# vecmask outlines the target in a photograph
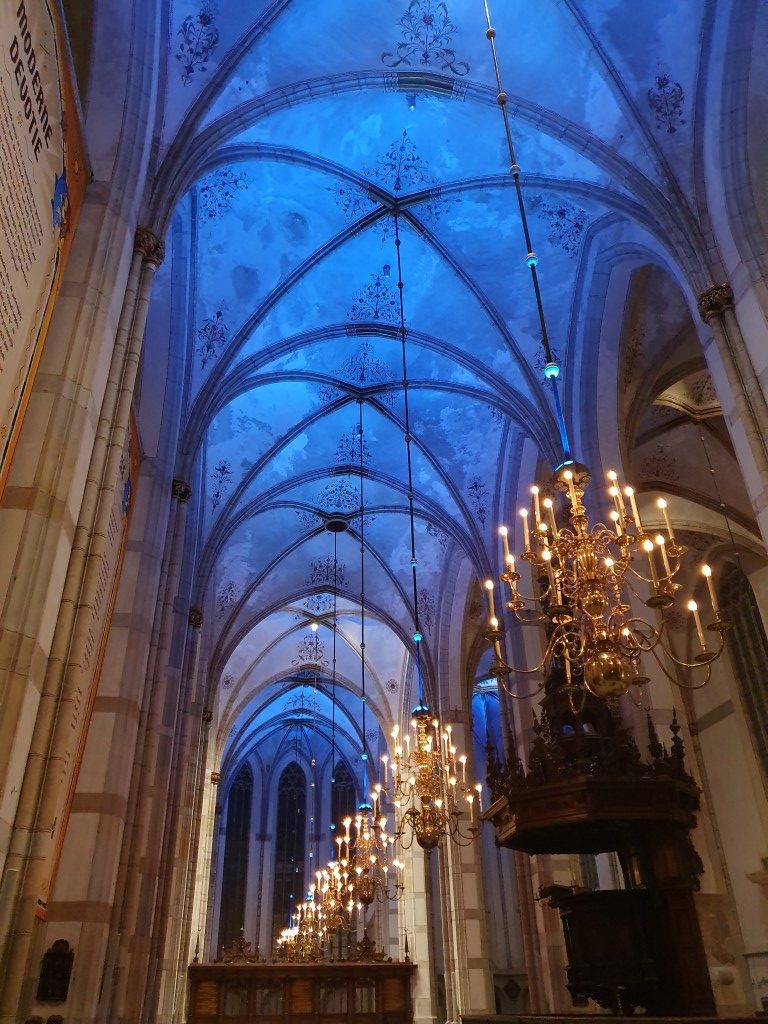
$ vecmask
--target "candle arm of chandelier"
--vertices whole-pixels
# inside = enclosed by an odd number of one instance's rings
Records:
[[[504,680],[503,676],[499,676],[498,678],[505,693],[506,693],[515,700],[522,701],[531,699],[537,696],[544,689],[545,683],[543,679],[535,689],[528,693],[522,694],[518,693],[509,687]]]
[[[659,655],[657,648],[653,648],[651,652],[664,675],[675,685],[682,690],[693,691],[704,688],[711,679],[712,665],[715,657],[708,661],[696,663],[689,665],[684,662],[679,661],[664,648],[664,653],[668,654],[673,662],[681,667],[686,668],[701,669],[706,667],[706,674],[701,680],[695,683],[688,683],[684,682],[676,675],[671,674],[666,667]]]
[[[657,589],[660,584],[671,582],[680,568],[679,563],[672,566],[672,562],[670,574],[666,575],[657,574],[655,581],[652,577],[647,577],[637,570],[629,563],[626,568],[626,573],[631,575],[652,587]],[[631,585],[628,578],[627,579],[628,585]],[[632,591],[638,596],[637,591]]]
[[[491,669],[491,674],[498,677],[509,674],[514,675],[533,675],[542,671],[545,666],[553,655],[548,644],[545,655],[540,663],[532,668],[526,669],[504,663],[500,665],[494,665]]]
[[[521,618],[518,614],[519,611],[527,610],[530,614],[530,610],[540,603],[540,598],[534,596],[521,593],[516,584],[516,580],[512,581],[508,572],[501,575],[500,579],[509,585],[512,599],[505,602],[508,609],[515,612],[516,616],[521,622],[530,621],[542,621],[544,617],[543,615],[534,619],[529,617]],[[514,575],[519,579],[519,573]]]
[[[659,646],[674,664],[682,668],[695,670],[711,666],[712,663],[720,657],[724,648],[725,641],[724,634],[724,630],[721,630],[716,650],[712,651],[708,650],[701,652],[694,661],[690,662],[677,657],[669,644],[662,644],[656,645],[650,649],[661,665],[657,652]],[[699,688],[698,683],[691,688]]]

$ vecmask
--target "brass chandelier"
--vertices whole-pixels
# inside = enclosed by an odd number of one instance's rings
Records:
[[[353,926],[356,906],[352,893],[352,887],[348,867],[334,860],[329,862],[326,868],[315,872],[316,883],[313,891],[318,894],[322,921],[327,934],[348,930]],[[310,895],[314,894],[311,888]]]
[[[375,812],[380,811],[379,796],[374,792],[371,807],[363,803],[354,818],[348,817],[343,820],[345,834],[337,837],[339,866],[348,878],[348,891],[352,902],[361,914],[376,901],[381,902],[398,899],[404,890],[403,877],[404,864],[396,857],[395,836],[387,831],[387,817]]]
[[[452,725],[442,726],[439,719],[425,703],[422,677],[421,654],[422,635],[419,618],[412,459],[404,302],[399,212],[396,207],[393,215],[398,277],[399,309],[399,333],[401,342],[405,435],[407,462],[407,492],[410,531],[412,604],[418,701],[411,714],[411,730],[401,735],[397,724],[392,731],[392,755],[383,755],[384,785],[375,787],[377,796],[383,793],[391,797],[396,809],[397,825],[396,838],[405,850],[410,848],[414,840],[428,853],[445,837],[462,845],[469,844],[479,831],[479,819],[475,817],[475,790],[466,783],[466,755],[458,753],[452,739]],[[479,804],[481,789],[479,782],[475,787]]]
[[[677,582],[686,548],[677,542],[664,498],[659,498],[656,504],[666,531],[648,531],[642,521],[632,487],[622,488],[614,471],[608,473],[608,491],[614,505],[609,514],[610,527],[599,521],[591,526],[582,498],[589,478],[585,468],[573,462],[554,473],[551,496],[542,497],[538,487],[533,487],[533,523],[528,527],[529,509],[520,509],[524,548],[521,558],[532,566],[533,595],[524,595],[520,590],[521,575],[509,547],[507,527],[500,528],[505,568],[500,578],[510,587],[507,606],[522,623],[538,622],[545,629],[545,649],[540,663],[524,670],[506,664],[501,651],[502,632],[495,610],[493,580],[486,580],[491,627],[486,635],[493,645],[496,660],[491,671],[499,679],[511,674],[545,674],[554,661],[561,663],[572,709],[583,707],[586,691],[606,701],[614,701],[633,685],[640,686],[649,681],[642,668],[642,655],[651,654],[667,677],[677,685],[695,689],[709,682],[712,663],[721,655],[728,622],[722,617],[712,581],[711,568],[705,564],[700,567],[708,589],[711,617],[704,626],[696,601],[686,602],[693,620],[699,649],[689,661],[678,657],[668,639],[668,612],[674,607],[681,585]],[[567,495],[568,525],[558,526],[556,504],[559,493]],[[688,684],[667,668],[665,658],[675,666],[700,675],[696,681]],[[632,598],[643,603],[656,620],[633,614]]]
[[[468,786],[466,779],[467,755],[458,753],[453,741],[451,724],[442,727],[428,707],[420,703],[412,712],[411,731],[401,736],[397,725],[391,732],[394,753],[390,765],[388,756],[384,754],[385,779],[391,788],[392,799],[399,814],[399,834],[404,847],[409,848],[414,840],[429,853],[445,835],[460,845],[467,845],[476,837],[479,827],[475,807],[476,800],[478,816],[482,811],[482,785]],[[468,824],[465,817],[467,811],[469,816]]]
[[[320,898],[313,883],[305,900],[296,907],[296,912],[287,928],[283,929],[276,943],[276,955],[278,960],[315,962],[325,958],[325,947],[328,931],[325,923]]]
[[[610,527],[601,522],[591,525],[582,499],[590,477],[587,468],[573,459],[558,389],[560,366],[551,349],[538,276],[538,257],[533,248],[521,187],[521,168],[517,163],[505,93],[502,82],[488,0],[483,0],[489,42],[510,163],[538,317],[544,360],[543,376],[550,387],[563,456],[547,488],[532,487],[533,509],[521,509],[523,549],[520,557],[531,565],[531,595],[521,593],[521,575],[509,547],[508,527],[500,527],[504,561],[501,579],[511,590],[506,605],[521,623],[538,623],[544,629],[544,652],[540,663],[527,669],[507,665],[502,653],[503,630],[495,609],[493,580],[486,580],[491,625],[485,636],[493,646],[494,662],[490,671],[513,697],[532,697],[542,689],[551,668],[561,666],[571,710],[580,711],[588,693],[613,703],[633,685],[648,683],[642,664],[643,655],[652,655],[666,676],[678,686],[695,689],[707,684],[713,663],[722,653],[728,624],[720,613],[709,565],[700,567],[707,584],[712,616],[704,627],[696,600],[686,602],[693,621],[699,649],[689,660],[678,657],[669,639],[669,613],[681,588],[679,577],[686,548],[677,542],[663,497],[656,502],[665,531],[648,531],[641,520],[633,488],[622,486],[615,471],[608,472],[608,491],[614,506],[609,513]],[[542,675],[534,691],[521,695],[504,684],[510,674]],[[568,499],[568,522],[564,526],[559,508],[561,493]],[[651,618],[633,614],[633,599],[648,608]],[[684,682],[677,670],[698,674],[697,681]]]

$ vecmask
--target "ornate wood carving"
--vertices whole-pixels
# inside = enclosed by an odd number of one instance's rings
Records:
[[[699,791],[686,769],[679,723],[673,715],[667,748],[662,744],[650,716],[647,720],[648,741],[645,759],[618,717],[603,703],[589,697],[578,715],[572,711],[564,682],[553,676],[548,681],[540,718],[534,711],[533,740],[527,767],[518,758],[503,766],[490,748],[488,779],[493,801],[486,815],[495,824],[498,844],[528,853],[587,853],[616,851],[624,876],[626,889],[590,892],[569,886],[551,886],[539,895],[560,910],[568,954],[567,985],[575,999],[590,997],[620,1015],[641,1004],[649,1013],[685,1015],[715,1013],[705,953],[693,899],[703,867],[690,839],[699,805]]]

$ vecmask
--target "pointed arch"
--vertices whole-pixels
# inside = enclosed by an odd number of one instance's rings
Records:
[[[220,920],[218,945],[220,949],[229,945],[244,928],[252,800],[253,796],[253,774],[249,765],[244,762],[232,781],[227,797],[226,822]]]
[[[273,939],[286,927],[297,902],[303,898],[305,885],[306,825],[307,783],[304,771],[296,761],[291,761],[281,772],[277,788],[277,810],[274,843],[275,852],[272,915],[272,931]]]

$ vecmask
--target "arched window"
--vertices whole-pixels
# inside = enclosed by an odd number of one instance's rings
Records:
[[[356,804],[354,780],[344,761],[338,761],[335,767],[331,789],[331,823],[338,828],[346,816],[354,817],[357,809]],[[334,847],[334,856],[336,852]]]
[[[292,762],[282,772],[279,780],[275,842],[275,863],[273,897],[272,932],[274,939],[288,924],[290,916],[294,913],[296,904],[304,898],[305,890],[306,779],[303,771],[296,762]]]
[[[765,774],[768,778],[768,679],[766,675],[768,663],[768,641],[756,600],[747,576],[739,566],[732,566],[724,576],[718,589],[723,616],[733,624],[727,636],[727,648],[730,654],[757,752]]]
[[[224,849],[219,936],[219,948],[226,947],[239,935],[244,923],[253,783],[251,768],[244,762],[233,781],[227,799],[226,831]]]

